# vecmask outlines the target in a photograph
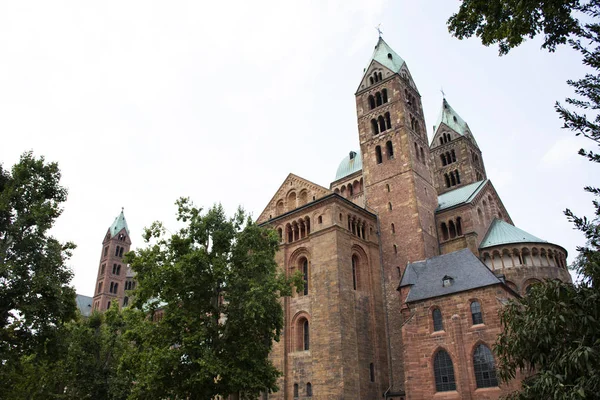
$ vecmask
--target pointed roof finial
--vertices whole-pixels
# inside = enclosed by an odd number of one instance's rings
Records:
[[[381,38],[383,34],[383,33],[380,27],[381,27],[381,23],[379,24],[374,28],[378,31],[378,35],[380,39]]]
[[[445,94],[443,90],[443,88],[442,86],[440,90],[443,96],[443,99],[445,99]]]
[[[127,223],[124,214],[124,208],[123,206],[121,212],[119,215],[115,220],[109,229],[111,234],[112,238],[124,228],[129,235],[129,231]]]

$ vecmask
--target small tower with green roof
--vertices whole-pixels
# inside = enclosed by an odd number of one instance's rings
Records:
[[[102,244],[102,248],[93,300],[93,310],[105,311],[115,302],[122,307],[125,294],[125,284],[127,276],[127,264],[124,263],[123,257],[130,249],[131,243],[128,226],[122,209],[120,214],[116,218],[106,233]]]
[[[430,146],[432,157],[432,164],[434,176],[434,184],[438,193],[441,194],[469,184],[487,179],[485,168],[482,157],[481,151],[468,125],[449,104],[444,97],[436,125],[434,124],[434,136]]]

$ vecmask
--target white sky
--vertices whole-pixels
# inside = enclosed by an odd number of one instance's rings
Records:
[[[484,48],[478,40],[459,41],[448,34],[445,22],[460,4],[446,1],[320,0],[292,1],[74,1],[5,1],[0,4],[0,160],[7,168],[16,162],[22,152],[29,150],[59,164],[70,195],[53,233],[62,241],[73,240],[78,246],[70,263],[75,270],[74,284],[78,293],[92,295],[104,233],[124,206],[134,246],[142,246],[141,229],[158,219],[173,227],[176,197],[188,196],[205,208],[219,201],[232,213],[239,203],[257,217],[290,171],[328,188],[339,163],[349,150],[358,148],[354,93],[377,40],[375,26],[381,22],[385,40],[406,61],[421,94],[430,138],[441,103],[441,86],[453,108],[467,121],[482,150],[488,174],[516,225],[533,234],[566,247],[572,260],[584,238],[568,223],[561,212],[567,207],[591,216],[591,197],[582,192],[583,185],[598,184],[591,165],[575,152],[587,142],[563,130],[552,105],[573,93],[565,82],[585,74],[578,55],[565,47],[552,55],[539,49],[540,40],[531,41],[499,59],[496,48]]]

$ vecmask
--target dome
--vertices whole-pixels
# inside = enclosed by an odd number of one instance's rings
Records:
[[[362,170],[362,160],[360,152],[350,151],[349,155],[345,157],[340,163],[337,170],[336,174],[335,181],[350,175],[358,171]]]

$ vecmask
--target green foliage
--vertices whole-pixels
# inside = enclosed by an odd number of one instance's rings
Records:
[[[278,340],[283,326],[283,313],[280,301],[280,296],[291,294],[290,282],[278,274],[274,256],[278,246],[277,235],[256,225],[239,209],[232,219],[226,217],[221,206],[216,206],[203,213],[186,198],[178,200],[178,218],[185,226],[175,233],[168,235],[160,223],[155,223],[145,231],[146,248],[129,253],[127,260],[137,274],[138,284],[135,295],[134,306],[149,314],[149,318],[139,319],[126,334],[127,339],[137,347],[123,359],[122,369],[134,371],[136,381],[131,398],[168,398],[209,399],[215,396],[240,392],[244,398],[256,398],[261,391],[277,389],[276,380],[280,373],[268,359],[273,340]]]
[[[534,287],[528,296],[512,302],[501,311],[501,318],[504,330],[497,340],[495,350],[499,358],[499,375],[504,380],[515,378],[518,369],[527,373],[520,391],[510,394],[509,399],[600,399],[600,203],[597,198],[600,194],[600,188],[589,186],[584,189],[594,195],[595,216],[591,219],[576,216],[571,210],[564,211],[568,218],[586,236],[587,244],[578,248],[579,254],[573,266],[581,280],[574,285],[557,281],[547,281]],[[531,0],[464,0],[458,13],[449,18],[449,30],[460,39],[474,35],[480,37],[484,45],[499,44],[500,54],[505,54],[512,48],[521,44],[524,39],[542,33],[546,36],[542,48],[552,51],[560,44],[567,43],[581,54],[583,63],[593,70],[582,79],[568,82],[579,97],[565,100],[569,105],[594,115],[590,116],[571,110],[556,102],[555,107],[566,128],[592,141],[596,146],[600,145],[600,26],[600,0],[585,1],[565,0],[539,2]],[[594,163],[600,162],[600,154],[592,150],[581,149],[578,153]]]
[[[59,184],[60,172],[56,163],[46,163],[43,157],[36,158],[29,152],[22,155],[20,161],[9,171],[0,167],[0,381],[4,380],[4,374],[11,362],[27,355],[35,354],[40,355],[53,353],[48,345],[53,340],[59,326],[75,316],[75,292],[69,285],[73,275],[66,263],[76,245],[69,243],[61,243],[47,233],[62,212],[61,203],[66,200],[67,190]]]

